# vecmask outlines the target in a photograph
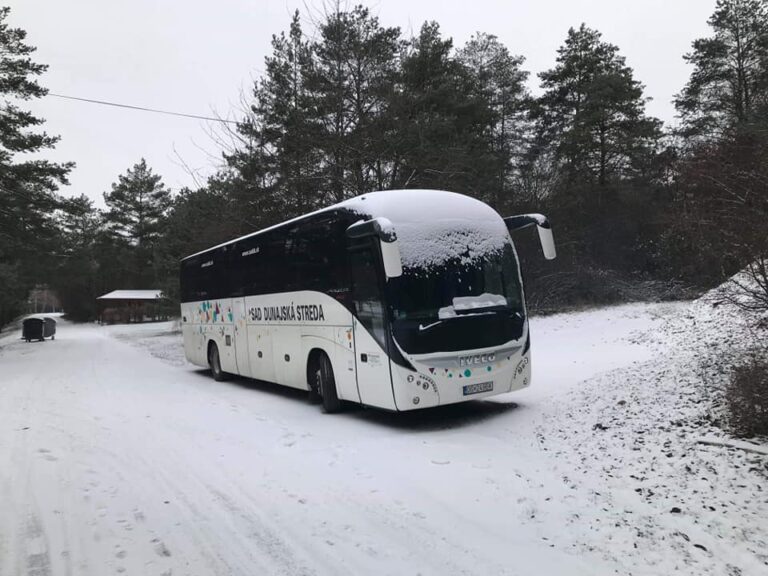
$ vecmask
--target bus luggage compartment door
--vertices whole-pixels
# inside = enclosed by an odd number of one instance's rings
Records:
[[[275,383],[275,373],[272,350],[272,327],[261,325],[251,325],[248,329],[249,353],[250,357],[251,377],[257,379]]]

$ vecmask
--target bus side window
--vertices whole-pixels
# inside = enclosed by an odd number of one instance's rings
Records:
[[[295,268],[291,260],[289,251],[291,244],[286,231],[281,229],[270,232],[262,246],[263,253],[263,265],[259,266],[257,280],[260,294],[281,293],[292,290],[294,285]]]
[[[328,224],[326,235],[326,248],[329,255],[329,264],[326,272],[328,279],[326,290],[328,294],[342,304],[347,310],[353,311],[354,305],[352,295],[352,288],[349,268],[346,231],[350,223],[336,216]]]
[[[264,248],[266,242],[263,237],[245,239],[237,244],[232,255],[232,268],[233,296],[249,296],[264,293],[266,286],[264,280],[265,262],[266,254]]]
[[[196,258],[191,258],[182,262],[181,267],[180,290],[181,302],[189,302],[196,301],[197,287],[197,280],[195,266]]]
[[[227,248],[223,247],[212,253],[191,258],[182,264],[182,301],[200,301],[227,297],[229,290],[228,272],[229,270]]]
[[[243,250],[243,243],[236,243],[232,245],[227,263],[226,269],[230,287],[228,297],[241,297],[246,294],[245,271],[241,254]]]
[[[293,271],[296,290],[312,290],[334,295],[345,288],[349,290],[345,268],[345,248],[343,232],[339,232],[339,224],[331,218],[326,217],[296,228],[289,234],[289,251],[288,255]]]
[[[382,296],[378,260],[373,244],[370,239],[366,239],[365,245],[352,247],[349,251],[349,264],[352,287],[352,297],[356,316],[361,323],[373,336],[383,349],[387,351],[386,340],[384,306]]]
[[[212,264],[202,268],[204,277],[206,278],[205,285],[210,286],[210,291],[207,296],[207,299],[218,299],[230,297],[231,284],[229,272],[230,247],[225,246],[216,250],[212,256],[212,258],[206,262]]]

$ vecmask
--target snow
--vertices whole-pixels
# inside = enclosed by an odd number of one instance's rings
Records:
[[[37,314],[32,314],[25,316],[25,319],[30,318],[39,318],[41,319],[50,318],[54,320],[58,320],[64,313],[35,313]]]
[[[116,290],[96,298],[99,300],[156,300],[162,298],[162,290]]]
[[[453,259],[468,263],[502,250],[509,241],[508,231],[501,217],[490,207],[484,203],[461,194],[431,190],[393,190],[369,193],[346,201],[337,206],[374,218],[382,217],[391,221],[398,237],[403,267],[429,268]]]
[[[60,320],[56,341],[26,344],[17,332],[0,337],[0,575],[35,574],[362,574],[759,575],[768,570],[767,456],[698,441],[725,436],[703,422],[696,349],[701,342],[734,346],[745,326],[722,307],[699,302],[624,306],[531,319],[533,383],[530,389],[492,399],[402,415],[354,408],[335,416],[324,415],[298,391],[242,379],[221,383],[184,361],[178,324],[172,322],[122,326],[76,325]]]
[[[451,318],[456,316],[458,311],[485,309],[500,306],[507,306],[508,302],[504,296],[486,293],[477,296],[457,297],[454,298],[451,306],[442,307],[438,311],[438,317],[441,319]]]
[[[535,224],[541,227],[549,227],[549,222],[547,217],[541,214],[535,213],[529,213],[527,214],[522,214],[509,217],[506,218],[507,222],[511,220],[514,224],[516,229],[519,228],[523,228]]]

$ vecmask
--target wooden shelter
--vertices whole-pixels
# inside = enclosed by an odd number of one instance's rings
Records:
[[[167,315],[163,310],[163,300],[162,291],[157,289],[149,290],[116,290],[97,298],[99,322],[108,324],[121,323],[147,322],[167,319]]]

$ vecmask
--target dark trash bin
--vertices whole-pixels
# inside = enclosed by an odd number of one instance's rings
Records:
[[[50,338],[55,341],[56,326],[56,322],[53,318],[45,317],[44,320],[43,334],[44,338]]]
[[[40,318],[37,317],[25,319],[22,324],[22,338],[28,342],[35,340],[44,341],[45,338],[55,339],[56,325],[56,321],[51,318]]]

